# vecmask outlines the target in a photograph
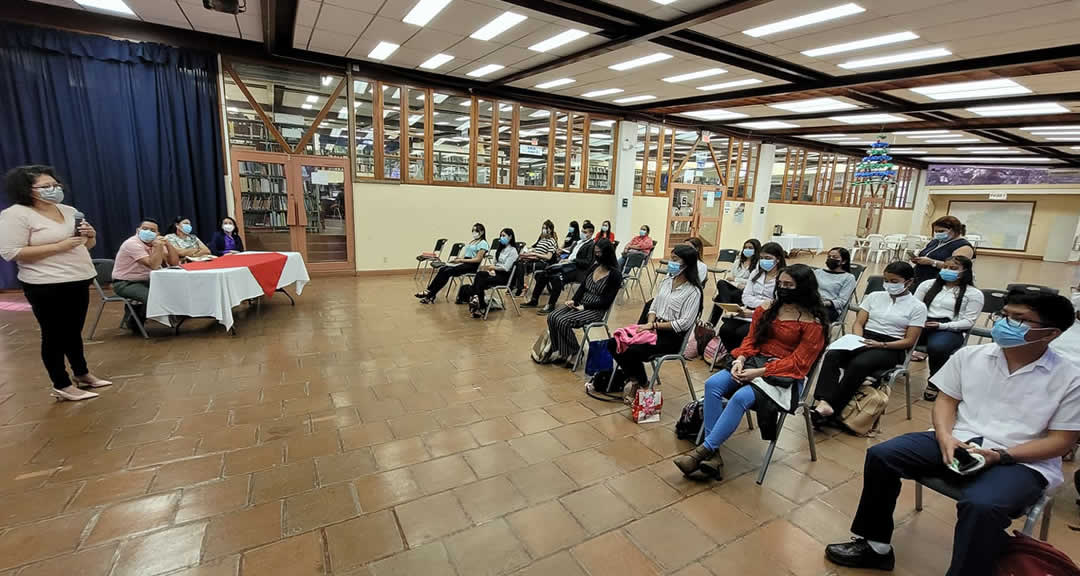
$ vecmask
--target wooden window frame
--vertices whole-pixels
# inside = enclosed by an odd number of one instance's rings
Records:
[[[551,118],[555,113],[553,109],[545,107],[526,104],[519,104],[516,113],[516,118],[513,124],[513,132],[517,142],[514,152],[515,153],[513,179],[513,188],[529,190],[549,190],[551,181],[551,166],[552,162],[551,145],[553,137],[551,122]],[[523,106],[536,110],[543,110],[548,112],[548,142],[545,165],[546,167],[544,184],[538,186],[532,185],[516,185],[517,178],[518,162],[520,159],[521,132],[520,127],[522,116],[520,108]]]
[[[471,113],[475,107],[475,99],[467,94],[448,91],[439,91],[438,94],[445,94],[449,98],[458,98],[469,99],[470,103],[469,126],[469,148],[467,153],[469,174],[466,182],[439,180],[435,178],[434,161],[434,143],[436,139],[434,135],[434,105],[435,89],[431,89],[431,98],[425,97],[425,99],[430,100],[430,108],[431,126],[430,137],[425,138],[430,146],[428,151],[429,165],[429,184],[436,186],[460,186],[473,187],[475,182],[476,160],[476,151],[474,135],[475,129],[475,116]]]

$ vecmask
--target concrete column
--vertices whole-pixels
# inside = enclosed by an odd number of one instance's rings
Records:
[[[613,213],[612,225],[617,239],[625,239],[633,237],[636,233],[635,225],[632,218],[632,213],[634,178],[636,155],[634,150],[637,138],[638,125],[634,122],[620,121],[618,132],[618,151],[614,173],[615,205]],[[597,228],[601,224],[596,222]]]
[[[762,144],[760,148],[758,166],[755,178],[754,197],[750,216],[751,220],[751,237],[757,238],[763,242],[767,241],[771,236],[772,230],[766,230],[768,205],[771,185],[771,176],[775,162],[776,148],[775,144]]]
[[[928,217],[929,193],[926,186],[927,172],[924,168],[915,172],[909,185],[909,189],[915,194],[910,227],[908,233],[912,235],[925,235],[925,225]]]

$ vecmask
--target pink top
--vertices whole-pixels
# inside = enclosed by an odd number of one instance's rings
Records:
[[[61,204],[56,205],[64,217],[63,222],[58,222],[38,213],[32,207],[15,204],[0,212],[0,255],[4,260],[15,261],[20,251],[26,247],[53,244],[74,236],[75,226],[75,207]],[[28,284],[52,284],[88,280],[97,276],[87,248],[81,245],[69,250],[31,262],[19,262],[18,280]]]
[[[636,250],[644,252],[649,252],[652,248],[654,243],[653,239],[648,236],[637,235],[632,238],[625,249],[630,250]]]
[[[151,269],[137,260],[151,256],[151,247],[139,239],[137,235],[133,235],[123,242],[117,254],[114,262],[113,275],[113,280],[138,281],[149,281]]]

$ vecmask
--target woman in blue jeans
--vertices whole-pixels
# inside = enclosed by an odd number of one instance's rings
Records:
[[[755,310],[748,334],[740,346],[730,353],[735,359],[731,367],[712,376],[705,383],[704,408],[705,442],[689,453],[675,459],[674,463],[686,476],[700,470],[719,479],[723,464],[718,448],[736,430],[745,413],[756,406],[756,390],[748,384],[756,378],[782,377],[804,380],[828,341],[829,320],[819,294],[817,281],[811,268],[801,263],[782,269],[777,278],[775,294],[772,300]],[[746,368],[747,360],[756,357],[767,362],[761,368]],[[798,395],[800,390],[792,388],[791,393]]]
[[[973,285],[972,260],[964,256],[956,255],[945,259],[936,279],[923,282],[916,288],[915,297],[927,306],[927,321],[918,344],[926,347],[926,353],[913,353],[912,360],[920,361],[928,358],[930,377],[937,373],[954,352],[964,345],[965,333],[973,327],[984,305],[984,295]],[[936,400],[938,389],[932,384],[928,384],[923,397],[928,401]]]

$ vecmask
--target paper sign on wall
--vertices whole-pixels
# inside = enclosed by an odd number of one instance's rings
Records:
[[[724,214],[726,215],[731,214],[732,210],[732,202],[727,200],[724,204]]]
[[[1007,192],[999,191],[989,192],[989,200],[1007,200]]]
[[[705,207],[709,208],[713,207],[715,203],[715,195],[711,193],[711,191],[704,192],[705,200]]]

